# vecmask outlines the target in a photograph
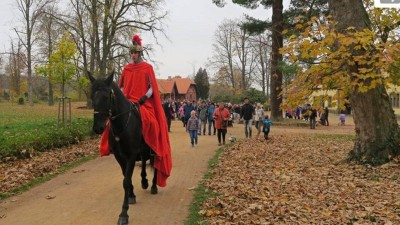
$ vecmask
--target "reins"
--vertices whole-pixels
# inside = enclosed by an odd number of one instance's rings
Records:
[[[122,130],[117,136],[112,126],[110,126],[110,130],[113,135],[114,135],[115,139],[118,142],[120,140],[120,136],[125,132],[126,128],[127,128],[131,118],[133,110],[137,110],[138,114],[139,112],[140,114],[138,106],[134,103],[128,100],[129,104],[130,102],[129,109],[116,115],[113,115],[112,110],[112,108],[113,102],[116,108],[117,106],[115,99],[115,94],[113,89],[111,87],[110,94],[110,99],[108,108],[108,112],[95,111],[94,114],[108,114],[110,121],[114,121],[119,117],[128,113],[128,117]]]
[[[128,118],[120,134],[116,135],[115,132],[113,128],[113,125],[112,127],[110,123],[110,130],[111,132],[114,136],[116,141],[118,142],[120,140],[120,136],[127,130],[126,128],[128,127],[129,121],[130,121],[133,110],[137,109],[138,111],[137,105],[129,101],[130,103],[130,109],[122,113],[118,114],[115,116],[110,117],[111,122],[112,121],[116,119],[118,117],[127,113],[129,113]]]

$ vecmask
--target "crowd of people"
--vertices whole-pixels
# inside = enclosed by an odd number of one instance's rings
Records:
[[[294,110],[290,108],[286,110],[285,114],[285,118],[304,120],[309,121],[310,127],[310,129],[315,129],[316,125],[319,124],[325,126],[329,126],[329,111],[328,107],[316,107],[309,104],[304,104],[306,105],[296,107],[296,109]],[[344,110],[341,110],[340,114],[339,115],[339,125],[345,125],[346,114]],[[317,121],[318,116],[319,120]]]
[[[255,138],[259,140],[261,132],[264,136],[264,139],[267,140],[272,123],[265,111],[262,104],[258,103],[255,104],[250,102],[249,98],[245,97],[242,104],[220,103],[216,103],[204,101],[186,101],[180,102],[168,100],[164,102],[164,108],[168,122],[168,130],[170,131],[171,119],[179,119],[184,127],[190,135],[191,142],[192,146],[196,146],[199,135],[217,135],[218,139],[218,145],[224,145],[226,141],[227,128],[232,125],[234,121],[243,124],[244,134],[246,138],[253,138],[253,125],[255,128]],[[329,111],[328,107],[314,107],[308,103],[303,106],[300,106],[293,110],[289,108],[285,113],[285,118],[304,120],[309,121],[310,129],[315,129],[317,124],[325,126],[329,126]],[[339,125],[345,125],[346,114],[342,111],[339,116]],[[194,120],[198,121],[194,126],[194,122],[187,123]]]
[[[252,126],[254,125],[256,130],[256,139],[258,139],[262,131],[266,140],[268,139],[268,135],[272,124],[265,112],[263,106],[259,103],[255,104],[251,104],[248,98],[245,97],[242,104],[218,103],[203,101],[181,101],[183,102],[168,100],[164,101],[163,106],[167,120],[168,127],[168,131],[171,132],[171,120],[177,119],[181,121],[183,126],[189,134],[192,147],[198,144],[198,135],[217,135],[218,146],[225,145],[226,143],[226,136],[228,127],[233,126],[234,120],[239,123],[243,123],[245,138],[252,138],[253,134]]]

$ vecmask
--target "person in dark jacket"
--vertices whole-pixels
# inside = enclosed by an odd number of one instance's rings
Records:
[[[174,112],[171,102],[170,98],[169,100],[165,101],[163,104],[163,109],[167,120],[168,132],[172,131],[171,130],[170,127],[171,129],[171,121],[173,117]]]
[[[245,134],[246,138],[251,138],[252,136],[252,121],[254,113],[254,107],[249,102],[249,100],[246,96],[244,99],[244,103],[241,108],[241,111],[240,118],[243,119],[244,124]]]
[[[324,111],[325,119],[325,125],[328,126],[329,126],[328,115],[329,117],[329,111],[328,107],[325,107]]]
[[[202,132],[204,136],[205,135],[207,122],[208,114],[208,107],[205,101],[202,101],[199,107],[198,108],[198,115],[200,123],[199,130],[199,134],[200,136]]]
[[[194,110],[195,112],[195,108],[192,104],[192,102],[188,101],[186,105],[185,105],[183,109],[184,111],[184,126],[186,127],[187,122],[191,116],[191,111],[193,111]]]
[[[310,129],[315,129],[316,125],[317,110],[313,107],[310,110],[310,116],[309,114],[310,124]]]
[[[215,105],[214,103],[210,103],[210,106],[209,104],[207,111],[208,109],[208,135],[211,135],[211,127],[213,127],[213,135],[216,135],[216,131],[215,122],[213,116],[213,114],[215,110]]]

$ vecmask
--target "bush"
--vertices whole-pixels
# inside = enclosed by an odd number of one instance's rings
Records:
[[[52,148],[65,146],[76,143],[83,140],[91,134],[92,119],[78,119],[73,122],[72,126],[63,128],[57,128],[57,121],[35,122],[0,126],[0,137],[0,160],[10,156],[15,156],[19,158],[29,157],[30,154],[37,151],[44,151]]]
[[[18,102],[19,105],[24,105],[24,98],[23,97],[19,97]]]

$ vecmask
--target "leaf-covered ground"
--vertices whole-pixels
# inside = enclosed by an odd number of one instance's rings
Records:
[[[400,165],[398,160],[379,167],[373,167],[343,162],[353,145],[352,136],[337,135],[300,134],[300,132],[286,132],[283,128],[279,134],[272,135],[271,139],[267,142],[250,139],[240,141],[225,149],[219,160],[218,164],[212,171],[213,177],[204,181],[208,192],[213,192],[215,197],[210,198],[204,202],[200,213],[206,217],[209,224],[387,224],[400,224]]]
[[[78,144],[58,149],[57,148],[47,152],[40,152],[36,153],[27,159],[6,158],[5,162],[0,162],[0,192],[5,193],[17,188],[31,180],[51,173],[55,173],[61,167],[71,162],[86,156],[92,155],[98,152],[97,147],[99,140],[95,139],[93,140],[83,141]]]

